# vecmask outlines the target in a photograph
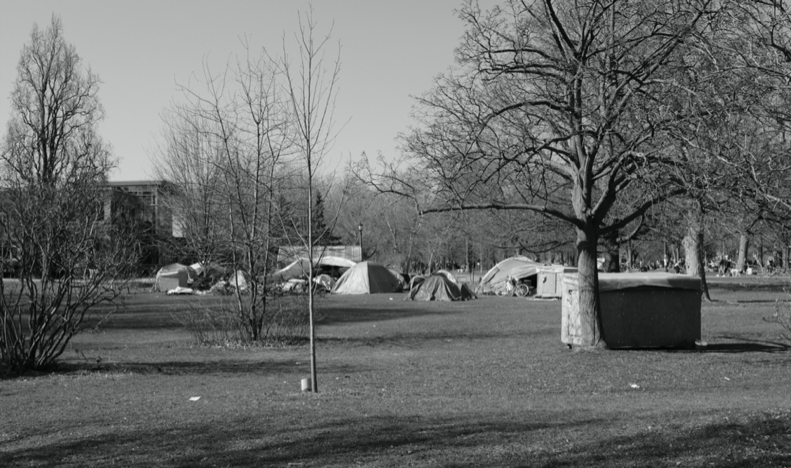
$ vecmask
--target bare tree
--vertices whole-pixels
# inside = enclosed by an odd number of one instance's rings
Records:
[[[299,32],[294,34],[298,52],[298,59],[296,63],[291,63],[284,39],[281,69],[285,76],[288,103],[292,114],[291,125],[295,146],[304,166],[306,185],[306,192],[307,233],[302,243],[307,249],[309,263],[308,280],[312,283],[314,275],[314,256],[313,247],[315,243],[313,226],[314,200],[313,185],[317,169],[333,144],[337,131],[334,124],[334,114],[340,71],[340,46],[334,59],[326,57],[330,50],[331,30],[324,37],[317,37],[317,23],[314,19],[312,9],[307,12],[299,14]],[[308,287],[308,308],[310,324],[311,384],[312,393],[318,392],[316,369],[314,297],[312,287]]]
[[[208,124],[186,110],[183,104],[175,104],[161,113],[163,128],[159,144],[155,151],[155,161],[154,170],[158,178],[171,182],[177,189],[178,193],[167,200],[170,210],[175,214],[176,236],[164,247],[178,258],[193,258],[199,262],[208,264],[229,256],[228,230],[223,209],[226,203],[221,197],[223,182],[220,159],[216,147],[207,136],[212,132]]]
[[[134,236],[134,223],[120,223],[106,217],[104,207],[111,197],[103,185],[114,160],[95,129],[103,116],[98,96],[99,78],[89,70],[85,71],[74,46],[65,42],[60,18],[53,17],[50,26],[44,31],[34,26],[30,42],[24,46],[18,65],[18,76],[11,96],[12,112],[0,155],[0,237],[15,257],[18,280],[0,283],[0,367],[16,372],[50,367],[62,353],[72,337],[82,329],[84,319],[99,303],[112,301],[120,292],[116,280],[124,276],[137,257],[138,251]],[[0,270],[5,271],[10,259],[4,256],[0,261]]]
[[[653,145],[666,126],[678,117],[659,98],[672,84],[665,80],[681,46],[716,12],[711,1],[679,1],[639,2],[623,0],[537,0],[533,1],[510,1],[485,13],[474,3],[467,3],[459,14],[468,29],[457,52],[458,72],[438,78],[433,91],[418,100],[418,118],[423,126],[408,133],[403,143],[414,174],[422,174],[423,184],[410,184],[395,171],[368,178],[382,190],[397,192],[417,199],[423,213],[466,209],[527,210],[551,216],[570,224],[576,233],[580,312],[583,318],[583,341],[591,346],[606,344],[601,336],[596,267],[599,236],[627,226],[654,205],[678,193],[654,170],[672,157],[668,147]],[[616,220],[607,216],[630,186],[641,198],[623,203],[623,216]]]
[[[712,28],[708,29],[688,48],[684,58],[686,66],[676,78],[684,91],[667,98],[683,108],[688,116],[672,133],[682,160],[674,169],[675,175],[685,190],[685,196],[689,201],[688,234],[685,238],[688,273],[697,272],[705,281],[705,270],[702,264],[703,218],[712,214],[727,220],[725,228],[738,231],[739,249],[736,267],[740,271],[745,268],[750,237],[754,228],[788,198],[788,192],[783,188],[789,175],[789,167],[784,156],[788,150],[788,105],[791,89],[788,84],[789,62],[785,53],[791,31],[791,23],[782,2],[749,1],[727,3],[728,14],[719,16]]]
[[[185,237],[194,255],[204,262],[227,260],[234,272],[242,271],[245,279],[233,274],[236,312],[241,322],[245,340],[257,341],[263,338],[267,316],[267,275],[274,263],[276,242],[274,238],[277,225],[277,199],[282,190],[283,172],[288,170],[288,158],[291,142],[288,125],[290,112],[280,88],[280,72],[264,52],[254,58],[245,42],[245,54],[220,73],[213,73],[205,61],[202,76],[195,84],[182,87],[184,101],[175,104],[167,114],[166,128],[157,166],[161,176],[177,184],[180,190],[173,210],[180,214]]]

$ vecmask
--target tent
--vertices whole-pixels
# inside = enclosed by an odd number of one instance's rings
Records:
[[[476,289],[476,293],[483,294],[495,294],[502,295],[506,294],[506,281],[508,277],[514,278],[518,281],[538,274],[538,269],[543,264],[530,260],[529,258],[521,256],[516,256],[504,260],[498,263],[484,275]]]
[[[237,270],[234,274],[231,274],[228,280],[228,284],[234,288],[238,287],[239,291],[247,291],[247,281],[245,273],[241,270]]]
[[[394,276],[387,268],[380,264],[369,262],[362,262],[357,264],[344,273],[335,284],[331,292],[335,294],[361,294],[378,293],[397,292],[401,290],[399,279]]]
[[[309,271],[309,260],[303,257],[296,260],[282,269],[273,273],[271,279],[276,282],[283,282],[295,278],[306,277]],[[356,262],[341,257],[329,256],[325,256],[320,258],[314,258],[314,268],[325,267],[350,268],[354,266]]]
[[[433,274],[417,284],[411,289],[408,295],[409,299],[413,300],[434,301],[432,300],[447,301],[469,300],[477,298],[464,283],[460,285],[449,280],[447,276],[440,274]]]
[[[180,287],[184,288],[188,286],[189,268],[181,264],[175,263],[162,267],[157,273],[153,289],[157,291],[166,292],[166,291]]]

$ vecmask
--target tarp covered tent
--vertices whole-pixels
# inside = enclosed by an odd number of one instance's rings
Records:
[[[362,294],[396,292],[401,291],[400,282],[393,273],[381,264],[369,262],[362,262],[357,264],[344,273],[335,284],[331,292],[334,294]]]
[[[440,274],[433,274],[417,284],[413,286],[408,295],[408,299],[415,300],[432,301],[436,300],[441,301],[449,301],[468,300],[477,298],[465,284],[460,285],[451,281],[447,276]]]
[[[520,256],[516,256],[504,260],[498,263],[483,276],[475,292],[479,294],[495,294],[502,295],[507,293],[506,283],[509,276],[518,281],[538,274],[538,268],[542,266],[542,263],[535,262],[526,257]]]
[[[175,263],[169,265],[163,266],[157,273],[153,289],[157,291],[165,292],[180,287],[185,288],[188,286],[189,268],[181,264]]]
[[[309,260],[303,257],[296,260],[282,269],[272,274],[271,279],[276,282],[283,282],[293,278],[299,278],[307,276],[309,269]],[[314,258],[314,268],[327,267],[350,268],[356,265],[354,261],[340,257],[330,256],[325,256],[318,258]]]

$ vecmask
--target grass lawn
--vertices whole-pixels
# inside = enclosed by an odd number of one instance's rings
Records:
[[[743,467],[791,466],[791,351],[778,338],[782,329],[761,319],[774,313],[775,300],[789,298],[781,289],[788,279],[712,278],[713,303],[703,303],[702,321],[706,350],[650,351],[568,351],[560,342],[560,302],[491,297],[463,303],[419,303],[403,301],[403,294],[322,297],[318,335],[319,394],[300,393],[300,379],[310,376],[308,346],[237,349],[195,347],[173,317],[191,301],[217,299],[173,297],[150,293],[127,295],[126,305],[97,332],[79,335],[64,355],[62,372],[0,380],[0,466],[119,466],[130,467],[169,466],[397,467],[408,466],[476,467],[481,466]]]

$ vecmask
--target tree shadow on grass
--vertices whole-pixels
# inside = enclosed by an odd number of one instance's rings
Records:
[[[272,427],[263,422],[238,419],[224,423],[188,424],[180,427],[156,429],[138,429],[104,434],[90,439],[64,440],[30,449],[6,450],[8,466],[72,464],[77,460],[86,466],[107,464],[111,460],[124,466],[148,466],[152,465],[183,467],[206,466],[321,466],[329,463],[338,466],[353,466],[355,462],[370,463],[385,457],[395,461],[402,457],[426,451],[451,453],[460,450],[475,450],[481,439],[520,436],[552,427],[559,428],[573,423],[473,421],[460,419],[378,416],[359,419],[337,419],[319,423],[300,421],[287,427]],[[576,421],[574,425],[593,425],[595,421]]]
[[[362,309],[322,309],[320,320],[317,322],[322,325],[364,322],[377,322],[424,316],[436,314],[439,312],[418,308],[389,308],[384,310]]]
[[[731,342],[723,343],[710,343],[702,349],[703,351],[712,352],[767,352],[771,353],[780,352],[786,352],[791,350],[791,344],[777,341],[761,340],[739,335],[727,334],[729,335],[719,335],[714,338],[728,340]]]
[[[636,434],[617,436],[576,447],[560,457],[562,459],[541,466],[602,466],[625,467],[660,466],[706,466],[729,467],[759,466],[764,467],[787,467],[791,461],[791,453],[788,449],[791,436],[791,413],[771,412],[753,416],[746,420],[732,422],[725,418],[719,422],[693,428],[661,427],[643,429]]]
[[[103,428],[106,432],[97,435],[64,437],[51,442],[10,440],[2,451],[8,466],[96,466],[100,465],[193,467],[202,466],[428,466],[465,467],[492,466],[570,467],[585,466],[630,467],[655,466],[788,466],[791,460],[787,445],[791,428],[791,414],[774,412],[730,422],[726,418],[717,422],[651,427],[648,421],[626,415],[611,415],[607,418],[593,418],[567,411],[537,411],[520,414],[462,414],[431,417],[383,415],[353,418],[316,418],[304,416],[285,426],[269,423],[267,419],[241,418],[171,425],[160,420],[145,428]]]
[[[233,374],[246,375],[258,375],[267,376],[275,374],[280,375],[304,375],[308,360],[299,361],[291,360],[264,361],[254,360],[225,359],[212,361],[167,361],[145,362],[91,363],[74,362],[60,363],[55,373],[125,373],[145,375],[150,374],[155,374],[179,376],[184,375]],[[359,367],[335,364],[323,364],[322,371],[328,373],[342,373],[347,374],[359,372]],[[41,372],[41,376],[47,375]]]
[[[759,353],[757,352],[770,353],[785,352],[789,350],[789,346],[784,345],[780,343],[773,344],[741,342],[736,342],[734,343],[722,343],[708,344],[705,348],[696,350],[697,352],[718,353]]]

